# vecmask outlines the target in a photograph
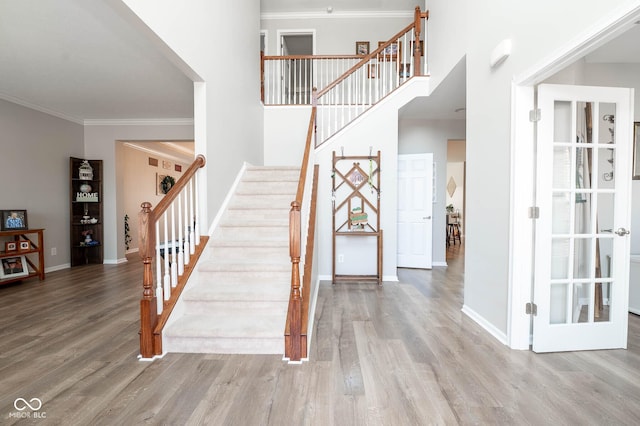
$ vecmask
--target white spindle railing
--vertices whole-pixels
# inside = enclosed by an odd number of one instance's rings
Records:
[[[205,166],[206,161],[204,156],[198,155],[193,162],[155,208],[148,202],[142,203],[142,210],[139,214],[139,248],[143,266],[143,292],[140,304],[140,354],[142,358],[151,358],[162,353],[162,330],[193,268],[189,263],[194,262],[201,253],[207,237],[201,239],[198,227],[200,220],[199,216],[198,183],[201,176],[200,169]]]
[[[415,75],[418,68],[420,75],[428,75],[427,50],[426,39],[428,12],[422,12],[416,7],[414,22],[368,55],[362,56],[263,56],[263,101],[265,105],[305,105],[313,103],[313,89],[317,88],[317,123],[316,146],[321,144]]]
[[[195,247],[200,244],[200,233],[198,229],[199,218],[198,211],[197,183],[200,175],[196,173],[194,177],[190,180],[165,211],[155,221],[155,231],[157,236],[155,251],[156,287],[157,314],[163,313],[164,302],[168,301],[171,297],[172,290],[177,286],[179,278],[184,274],[185,266],[189,264],[191,257],[195,252]]]
[[[355,55],[339,56],[307,56],[294,55],[290,56],[264,56],[264,71],[264,105],[310,105],[312,101],[312,89],[325,87],[342,75],[360,61],[364,57]]]
[[[420,60],[420,75],[428,75],[425,51],[424,40],[420,39],[420,44],[417,45],[422,54],[415,55],[415,40],[420,38],[420,33],[416,33],[416,26],[412,24],[396,36],[381,46],[359,63],[345,75],[329,86],[318,92],[317,107],[317,145],[321,144],[347,125],[352,121],[399,87],[415,75],[416,65],[415,61]],[[421,21],[422,35],[426,32],[427,15],[420,17]]]

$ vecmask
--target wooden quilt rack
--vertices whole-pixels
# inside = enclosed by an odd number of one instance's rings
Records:
[[[332,185],[332,205],[333,215],[332,224],[333,234],[332,249],[333,253],[332,270],[332,279],[334,284],[339,281],[366,281],[375,280],[380,286],[382,282],[382,249],[383,233],[380,227],[380,150],[376,156],[352,156],[336,155],[335,150],[333,154]],[[360,238],[375,237],[377,242],[376,275],[341,275],[336,273],[336,243],[337,237],[359,237]],[[367,163],[365,167],[361,166],[361,162]]]

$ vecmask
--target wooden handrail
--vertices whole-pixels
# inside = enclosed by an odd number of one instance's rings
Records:
[[[141,203],[142,210],[139,214],[139,253],[143,263],[143,294],[140,303],[140,355],[144,358],[151,358],[162,353],[162,345],[158,338],[157,328],[158,324],[157,299],[158,295],[154,294],[153,285],[153,258],[156,246],[156,240],[155,225],[157,221],[167,210],[186,186],[194,177],[198,169],[205,166],[206,162],[204,155],[198,155],[195,160],[171,189],[152,211],[152,204],[148,202]]]
[[[348,70],[340,77],[328,85],[318,92],[317,97],[319,98],[335,87],[368,62],[372,59],[376,57],[385,49],[403,35],[412,29],[414,25],[413,21],[412,23],[399,32],[386,42],[381,45],[375,50],[367,55],[363,57],[363,59],[357,63]]]
[[[195,159],[188,169],[186,169],[184,173],[171,189],[162,199],[158,204],[153,211],[153,215],[154,219],[165,213],[167,209],[186,185],[195,175],[198,169],[205,166],[206,162],[204,155],[200,154]]]
[[[375,50],[362,58],[362,60],[353,66],[340,77],[318,92],[317,97],[320,98],[333,88],[335,87],[364,65],[377,56],[392,43],[394,42],[412,29],[417,23],[413,22],[393,36],[386,42],[381,45]],[[415,19],[425,18],[428,19],[429,15],[428,11],[421,13],[419,7],[416,7]]]
[[[308,59],[312,60],[319,59],[325,60],[346,59],[357,59],[362,58],[366,55],[357,55],[352,55],[294,55],[272,56],[264,56],[264,60],[295,60]]]
[[[308,124],[307,138],[299,178],[295,201],[301,204],[303,200],[304,193],[304,189],[306,184],[307,166],[311,149],[311,144],[312,142],[316,116],[317,112],[317,107],[313,105],[309,125]],[[317,91],[314,87],[313,94],[314,99]]]

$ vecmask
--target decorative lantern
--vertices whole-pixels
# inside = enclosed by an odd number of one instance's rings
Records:
[[[92,180],[93,178],[93,169],[90,164],[88,160],[83,160],[82,163],[79,168],[79,179],[84,180]]]

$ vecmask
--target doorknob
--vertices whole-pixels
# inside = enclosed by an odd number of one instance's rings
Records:
[[[630,231],[625,229],[626,228],[619,228],[615,233],[620,236],[622,236],[630,234]]]

